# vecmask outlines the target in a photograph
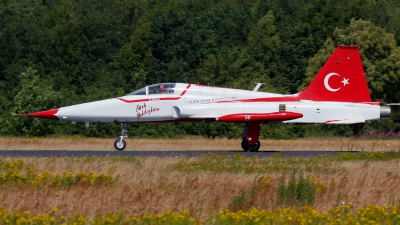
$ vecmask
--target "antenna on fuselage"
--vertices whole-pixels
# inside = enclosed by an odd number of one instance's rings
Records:
[[[256,87],[252,90],[254,91],[258,91],[258,90],[261,86],[263,83],[257,83]]]

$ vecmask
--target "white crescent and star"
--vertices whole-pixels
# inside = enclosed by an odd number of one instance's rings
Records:
[[[326,89],[332,92],[336,92],[336,91],[340,90],[341,87],[335,89],[330,86],[329,84],[329,80],[331,76],[339,76],[339,77],[341,76],[337,73],[333,72],[328,74],[325,76],[324,82],[324,85]],[[349,79],[343,78],[343,80],[341,81],[343,84],[343,86],[345,86],[349,84]]]

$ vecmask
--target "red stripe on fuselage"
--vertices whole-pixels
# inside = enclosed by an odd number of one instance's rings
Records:
[[[287,96],[283,97],[279,97],[261,98],[243,99],[229,100],[225,100],[214,102],[208,102],[204,104],[219,103],[233,103],[237,102],[246,103],[265,102],[298,102],[302,100],[299,96]],[[380,102],[340,102],[343,103],[351,103],[364,104],[371,105],[380,106]],[[312,101],[315,102],[319,102],[317,101]],[[333,102],[335,101],[330,101]]]
[[[181,98],[179,97],[166,97],[164,98],[156,98],[158,100],[152,100],[155,99],[155,98],[139,99],[132,100],[128,100],[121,98],[116,98],[124,102],[128,103],[143,102],[153,101],[170,100],[178,100]]]
[[[225,103],[244,102],[249,103],[254,102],[291,102],[300,101],[301,99],[297,96],[287,96],[283,97],[278,97],[260,98],[244,99],[228,100],[218,101],[214,103]]]
[[[151,99],[140,99],[132,100],[128,100],[118,97],[117,99],[121,100],[122,101],[127,103],[142,102],[146,102],[150,100]]]
[[[131,124],[144,123],[157,123],[174,122],[198,122],[202,121],[213,122],[217,120],[214,118],[204,118],[200,119],[196,118],[178,118],[176,119],[168,120],[150,121],[119,121],[115,120],[114,123],[127,123]]]
[[[186,88],[180,95],[181,96],[182,96],[186,93],[189,88],[190,88],[191,84],[188,84]]]

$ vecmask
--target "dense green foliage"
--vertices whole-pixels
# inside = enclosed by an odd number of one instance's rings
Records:
[[[80,134],[92,136],[114,136],[121,130],[117,124],[95,124],[86,130],[82,124],[77,125],[27,118],[12,118],[13,113],[25,113],[123,95],[143,86],[160,82],[208,83],[212,85],[248,89],[252,89],[258,81],[266,84],[259,90],[294,94],[306,86],[337,45],[342,44],[359,44],[373,100],[383,99],[387,102],[400,102],[400,94],[395,90],[400,90],[400,50],[398,45],[400,38],[400,0],[377,1],[371,0],[302,0],[298,1],[262,0],[241,1],[235,0],[210,1],[198,0],[137,1],[119,0],[84,1],[62,0],[56,1],[0,0],[0,135],[57,135]],[[399,125],[392,121],[383,121],[352,126],[295,126],[273,125],[262,126],[261,138],[287,138],[321,135],[360,135],[368,131],[398,131]],[[184,123],[180,124],[156,124],[134,125],[129,134],[145,137],[173,137],[185,135],[240,137],[243,125],[216,123]]]

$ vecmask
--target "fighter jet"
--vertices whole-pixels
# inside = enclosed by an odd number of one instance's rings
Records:
[[[124,150],[126,146],[127,124],[136,123],[163,122],[211,121],[244,124],[241,146],[245,151],[258,151],[260,147],[259,135],[261,125],[271,123],[298,124],[354,124],[372,120],[389,119],[391,110],[389,106],[381,106],[381,102],[372,102],[369,91],[359,51],[357,46],[338,46],[307,88],[298,94],[282,94],[262,92],[258,92],[259,84],[252,90],[246,90],[216,87],[206,85],[179,83],[162,83],[146,86],[124,96],[103,100],[58,108],[27,114],[18,115],[48,119],[69,121],[73,123],[82,122],[88,127],[90,123],[120,123],[122,128],[119,138],[114,143],[115,150]]]

